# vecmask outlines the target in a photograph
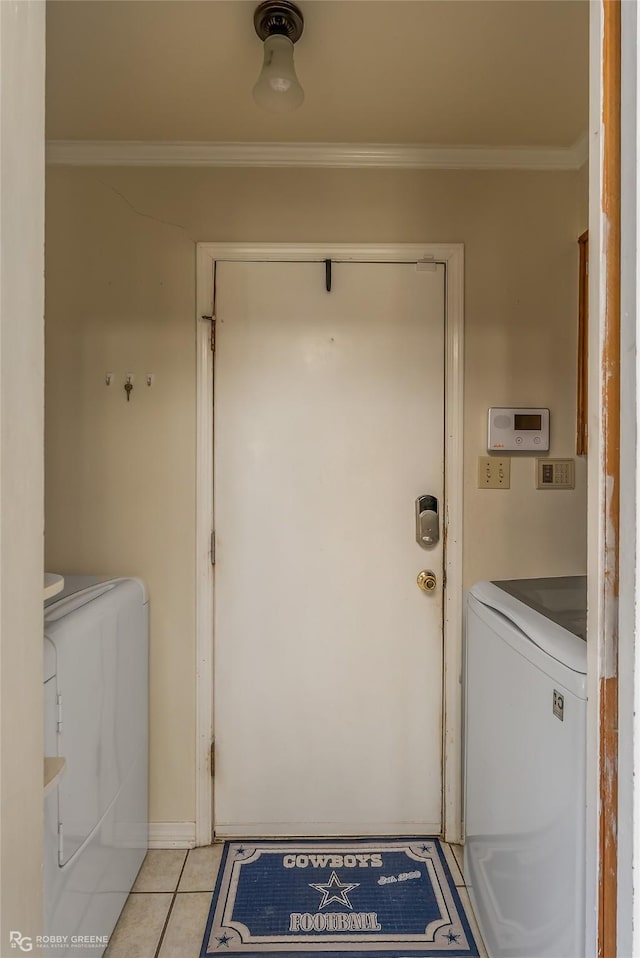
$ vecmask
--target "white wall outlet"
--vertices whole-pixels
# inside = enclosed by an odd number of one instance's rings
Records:
[[[510,489],[510,457],[479,456],[478,461],[478,488],[503,489]]]

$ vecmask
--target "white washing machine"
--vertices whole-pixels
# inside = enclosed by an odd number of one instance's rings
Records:
[[[465,662],[465,824],[464,870],[476,914],[490,958],[584,958],[585,892],[584,874],[586,706],[586,576],[477,583],[468,593]]]
[[[46,955],[99,958],[105,948],[87,941],[85,948],[77,941],[85,936],[109,938],[144,858],[148,844],[148,601],[145,587],[139,580],[65,576],[65,590],[45,605],[44,636],[45,755],[65,757],[66,765],[56,787],[45,797],[44,934],[61,940]]]

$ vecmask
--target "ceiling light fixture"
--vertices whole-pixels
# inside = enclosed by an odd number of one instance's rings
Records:
[[[254,100],[260,107],[275,112],[287,112],[295,109],[301,105],[304,99],[304,92],[295,73],[293,54],[293,47],[302,34],[304,26],[302,13],[296,5],[288,0],[265,0],[256,9],[254,15],[254,24],[256,32],[264,44],[264,59],[262,71],[253,89]]]

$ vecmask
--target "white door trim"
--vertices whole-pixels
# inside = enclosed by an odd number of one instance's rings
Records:
[[[247,261],[258,260],[310,261],[330,259],[346,261],[399,262],[429,260],[445,264],[446,356],[445,405],[445,524],[446,546],[445,557],[444,636],[443,829],[446,840],[459,843],[462,836],[462,625],[463,399],[464,248],[462,244],[327,245],[291,244],[225,244],[199,243],[197,249],[196,322],[197,342],[196,614],[196,845],[210,844],[213,831],[212,788],[209,747],[213,737],[213,576],[210,552],[210,535],[213,525],[213,356],[210,346],[210,322],[213,300],[213,263],[217,260]]]
[[[196,719],[195,845],[199,846],[211,844],[213,834],[213,813],[211,751],[213,732],[213,570],[211,559],[211,533],[213,526],[213,356],[211,348],[211,322],[203,317],[211,315],[213,299],[212,259],[206,247],[197,246],[196,328],[197,334],[196,376]]]

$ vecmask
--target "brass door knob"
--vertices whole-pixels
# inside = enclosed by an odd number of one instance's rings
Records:
[[[435,574],[433,572],[426,570],[422,570],[417,577],[417,583],[420,589],[426,592],[430,592],[435,590],[437,582]]]

